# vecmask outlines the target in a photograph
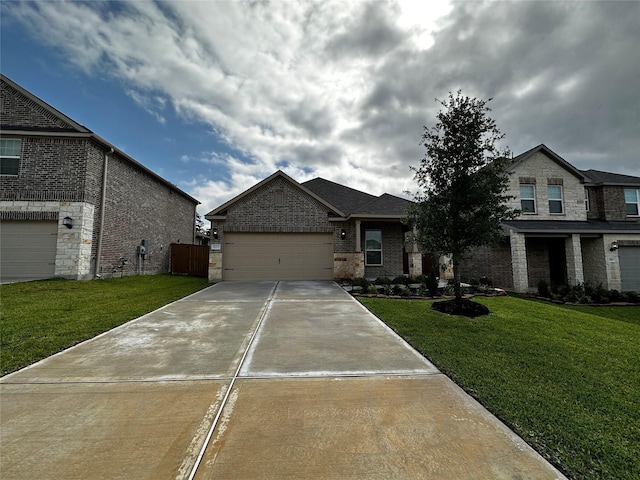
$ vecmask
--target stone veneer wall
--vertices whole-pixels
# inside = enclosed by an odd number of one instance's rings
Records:
[[[510,207],[520,209],[520,177],[536,178],[536,214],[521,214],[518,219],[545,220],[587,220],[587,214],[584,201],[584,185],[573,175],[541,152],[537,152],[510,174],[509,185],[507,195],[515,197],[511,202]],[[548,202],[548,179],[557,179],[562,178],[564,206],[564,214],[550,214]]]

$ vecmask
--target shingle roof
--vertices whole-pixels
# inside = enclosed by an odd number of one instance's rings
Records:
[[[347,215],[357,215],[404,216],[411,202],[407,200],[386,193],[378,197],[322,178],[316,178],[300,184],[306,188],[331,204],[338,208]]]
[[[591,170],[582,171],[593,184],[598,185],[606,185],[635,186],[640,185],[640,177],[607,172],[589,169]]]
[[[640,223],[632,221],[601,221],[597,220],[579,221],[547,220],[512,220],[501,222],[504,227],[512,229],[517,232],[530,233],[568,234],[577,233],[640,233]]]

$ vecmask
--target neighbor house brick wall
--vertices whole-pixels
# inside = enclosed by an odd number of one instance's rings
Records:
[[[328,208],[288,182],[281,178],[277,178],[241,199],[228,210],[223,227],[224,231],[237,232],[275,232],[294,233],[298,232],[329,233],[334,233],[334,227],[329,223]]]
[[[170,267],[170,243],[194,243],[195,204],[165,184],[159,181],[115,153],[108,156],[107,185],[101,266],[100,275],[108,275],[121,272],[117,267],[122,257],[128,262],[122,271],[124,274],[168,272]],[[137,249],[143,239],[149,241],[149,248],[145,260],[138,262]],[[99,227],[99,211],[95,216],[94,230],[97,234]]]
[[[535,178],[536,204],[536,214],[520,214],[519,219],[552,220],[587,220],[587,214],[584,202],[584,186],[577,177],[573,175],[564,168],[541,152],[538,152],[517,167],[509,176],[509,186],[506,194],[515,198],[508,203],[511,208],[521,209],[520,184],[520,177]],[[564,210],[564,214],[549,214],[548,193],[547,188],[550,180],[562,179]]]

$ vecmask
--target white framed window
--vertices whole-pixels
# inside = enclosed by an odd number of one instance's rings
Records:
[[[520,184],[521,211],[525,214],[536,214],[536,193],[534,184]]]
[[[19,173],[19,167],[21,152],[21,139],[11,138],[0,138],[0,175],[6,175],[17,176]]]
[[[564,214],[563,199],[563,190],[562,185],[548,185],[549,214]]]
[[[365,265],[370,266],[381,266],[383,263],[382,258],[382,234],[381,230],[365,230]]]
[[[640,189],[624,189],[625,202],[626,216],[640,216]]]
[[[589,196],[589,192],[587,188],[584,189],[584,194],[585,208],[588,213],[590,210]]]

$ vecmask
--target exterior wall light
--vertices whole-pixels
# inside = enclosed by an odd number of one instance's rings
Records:
[[[611,243],[610,247],[610,251],[614,251],[618,249],[618,245],[617,241],[615,241]]]
[[[63,219],[63,225],[70,229],[73,227],[73,219],[70,217],[68,216]]]
[[[341,229],[340,234],[340,236],[341,240],[345,240],[346,238],[346,231],[345,229]]]
[[[212,229],[212,235],[213,239],[217,240],[219,237],[219,233],[217,228],[213,228],[215,229]]]

